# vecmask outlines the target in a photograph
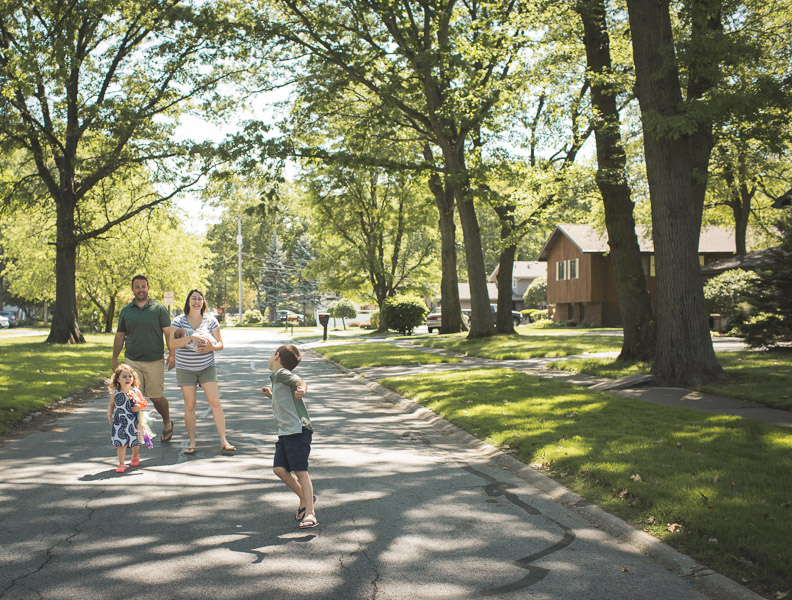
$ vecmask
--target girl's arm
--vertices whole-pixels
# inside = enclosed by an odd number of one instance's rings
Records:
[[[107,412],[107,413],[108,422],[111,426],[113,422],[114,402],[114,395],[112,392],[110,395],[110,400],[108,405]]]

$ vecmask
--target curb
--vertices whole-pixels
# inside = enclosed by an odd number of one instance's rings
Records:
[[[729,578],[712,570],[647,533],[637,529],[625,521],[607,512],[545,475],[465,431],[429,410],[383,386],[311,349],[306,349],[317,357],[329,362],[357,383],[361,384],[406,412],[411,413],[481,454],[496,464],[507,469],[539,490],[551,500],[559,503],[581,516],[593,525],[632,547],[673,573],[688,581],[696,590],[715,600],[764,600],[763,596],[759,595]]]

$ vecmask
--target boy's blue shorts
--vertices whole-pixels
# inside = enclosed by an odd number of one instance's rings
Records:
[[[304,426],[301,433],[279,436],[275,446],[275,452],[273,464],[273,468],[281,467],[291,472],[304,471],[308,471],[308,460],[311,449],[312,436],[313,432]]]

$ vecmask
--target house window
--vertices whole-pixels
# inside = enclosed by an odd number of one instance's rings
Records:
[[[646,277],[655,277],[655,264],[654,255],[642,255],[641,259],[642,261],[642,267]]]
[[[579,259],[567,259],[569,260],[559,261],[556,264],[556,280],[560,281],[572,279],[578,279],[579,275]]]
[[[699,262],[699,266],[704,266],[705,264],[705,256],[701,254],[699,256],[698,254]]]

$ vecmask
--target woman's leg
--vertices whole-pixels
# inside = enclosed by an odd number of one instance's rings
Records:
[[[225,420],[223,409],[220,403],[218,382],[206,382],[201,384],[212,412],[214,421],[220,438],[222,447],[230,446],[226,439]]]
[[[184,419],[189,438],[189,448],[196,448],[196,406],[197,386],[181,386],[185,407]]]

